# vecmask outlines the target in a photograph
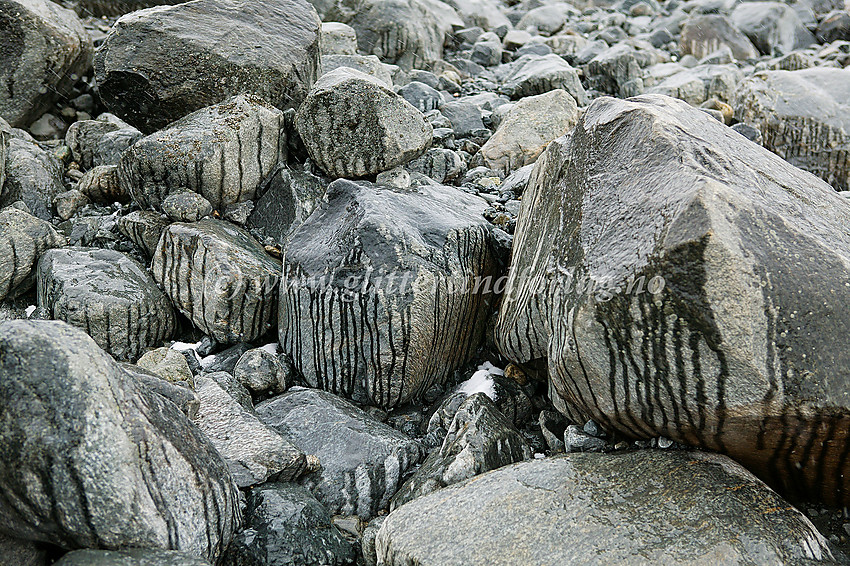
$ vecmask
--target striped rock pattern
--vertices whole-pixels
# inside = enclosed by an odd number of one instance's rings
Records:
[[[14,297],[29,290],[35,282],[36,278],[35,270],[37,261],[46,250],[66,245],[66,239],[56,232],[49,223],[18,209],[9,207],[0,211],[0,300],[9,297]]]
[[[9,144],[11,139],[11,129],[9,124],[0,117],[0,194],[2,194],[2,189],[5,179],[5,174],[6,160],[9,148]]]
[[[117,165],[104,165],[94,167],[85,173],[78,183],[78,190],[92,201],[101,203],[128,202],[130,197],[126,189],[120,182]]]
[[[403,98],[373,77],[349,68],[341,67],[322,76],[316,83],[305,101],[297,111],[295,124],[311,158],[323,170],[333,177],[355,178],[376,174],[403,164],[421,155],[431,145],[433,130],[422,114]]]
[[[481,215],[487,204],[481,199],[447,186],[431,185],[410,189],[381,188],[370,183],[339,180],[330,185],[324,201],[292,236],[285,255],[278,326],[280,344],[309,385],[366,403],[393,408],[419,396],[433,383],[444,381],[453,370],[467,361],[481,342],[490,306],[493,282],[487,277],[497,275],[493,236]]]
[[[134,143],[144,136],[141,132],[111,114],[103,114],[96,120],[86,120],[74,122],[68,129],[65,140],[72,153],[74,159],[84,171],[92,167],[102,165],[117,165],[123,152]]]
[[[38,305],[48,310],[51,318],[63,321],[85,331],[101,347],[118,360],[135,360],[148,348],[172,337],[175,326],[174,310],[168,299],[157,286],[145,268],[121,252],[102,249],[66,248],[46,251],[38,262]]]
[[[34,216],[47,221],[52,219],[53,199],[65,190],[63,183],[63,166],[52,154],[42,149],[28,133],[19,129],[13,129],[6,160],[5,179],[4,185],[0,189],[0,207],[5,207],[17,201],[23,201]]]
[[[91,15],[99,17],[104,16],[118,16],[139,10],[155,6],[164,5],[173,5],[181,2],[178,0],[76,0],[75,2],[77,9],[83,16],[87,16]]]
[[[172,402],[140,385],[83,332],[60,321],[13,321],[0,324],[0,422],[4,423],[0,438],[0,522],[5,533],[19,538],[47,542],[65,549],[146,547],[186,551],[214,562],[227,545],[241,521],[238,493],[223,460],[205,437]]]
[[[119,231],[126,236],[142,250],[149,259],[153,256],[160,239],[162,233],[169,223],[167,219],[157,212],[149,211],[134,211],[129,214],[120,218],[117,223]]]
[[[839,191],[850,190],[850,69],[817,68],[794,71],[770,71],[759,73],[741,83],[733,103],[736,118],[759,129],[763,137],[763,145],[789,162],[822,178]]]
[[[418,443],[387,425],[378,421],[352,404],[334,395],[318,390],[295,387],[285,393],[257,405],[256,410],[260,420],[280,432],[306,453],[316,455],[322,466],[320,470],[301,479],[301,483],[308,487],[332,514],[358,515],[366,521],[388,507],[390,498],[396,491],[404,474],[418,462],[421,455]]]
[[[119,165],[119,176],[122,184],[136,202],[143,208],[159,208],[163,200],[171,193],[187,189],[203,195],[217,210],[228,205],[253,199],[260,184],[286,154],[286,139],[282,112],[255,97],[240,95],[219,104],[199,110],[172,124],[168,128],[141,139],[125,152]]]
[[[570,136],[553,142],[537,163],[525,193],[516,229],[511,269],[496,329],[496,342],[504,355],[520,364],[547,357],[554,404],[576,423],[591,419],[630,438],[665,437],[730,455],[786,494],[811,496],[840,505],[850,501],[850,404],[847,397],[850,354],[843,341],[850,329],[850,203],[819,179],[790,165],[690,105],[663,96],[647,95],[626,101],[602,98],[593,103]]]
[[[244,230],[224,221],[207,219],[194,223],[175,223],[165,228],[153,257],[152,268],[154,277],[178,309],[204,332],[222,343],[249,342],[267,332],[273,324],[281,265],[279,261],[266,254],[265,249]]]
[[[697,59],[701,59],[715,52],[724,46],[730,49],[733,57],[738,60],[746,60],[758,57],[759,53],[747,37],[732,24],[727,16],[716,14],[699,14],[688,19],[682,27],[680,38],[681,53],[694,55]]]

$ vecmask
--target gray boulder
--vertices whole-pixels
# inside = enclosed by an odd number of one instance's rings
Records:
[[[353,55],[357,54],[357,38],[355,30],[349,26],[345,24],[337,22],[323,22],[321,25],[321,52],[322,56],[335,54],[336,55]]]
[[[64,321],[84,331],[101,347],[118,360],[135,360],[148,348],[170,338],[175,329],[175,317],[172,305],[144,267],[121,252],[103,249],[67,248],[45,251],[39,260],[37,274],[38,307],[46,309],[51,319]]]
[[[238,359],[233,371],[233,376],[237,381],[255,394],[280,394],[287,390],[293,377],[290,366],[277,355],[263,348],[256,348],[247,351]]]
[[[323,75],[333,71],[341,67],[346,67],[351,68],[373,77],[381,82],[388,88],[392,89],[393,85],[393,75],[399,71],[398,66],[382,63],[378,57],[374,55],[345,55],[331,54],[322,57],[322,65]]]
[[[530,54],[522,56],[514,62],[504,66],[500,72],[504,74],[499,92],[515,99],[541,94],[556,89],[563,89],[573,97],[581,107],[588,103],[588,97],[581,83],[577,70],[572,67],[558,55],[552,54],[542,56]]]
[[[315,565],[340,566],[354,563],[356,555],[353,547],[332,522],[330,514],[308,490],[300,485],[288,483],[269,483],[251,490],[248,499],[246,529],[236,535],[220,565],[223,566],[311,566]]]
[[[36,263],[46,250],[66,245],[66,240],[47,222],[14,207],[9,207],[0,211],[0,300],[8,297],[13,298],[29,290],[36,281]]]
[[[693,16],[686,21],[682,27],[679,42],[682,54],[691,54],[698,59],[702,59],[724,47],[728,47],[735,59],[746,61],[758,57],[758,52],[746,35],[736,28],[727,16],[716,14],[702,14]]]
[[[464,565],[641,564],[836,564],[826,541],[803,513],[795,509],[747,471],[726,457],[700,452],[641,451],[613,454],[576,454],[515,464],[417,499],[392,512],[383,523],[376,537],[378,563],[387,566],[418,564]]]
[[[287,437],[304,452],[318,456],[321,467],[319,471],[307,475],[301,480],[327,508],[332,514],[357,515],[367,520],[388,507],[390,499],[398,488],[405,473],[419,461],[421,449],[417,443],[403,434],[380,422],[348,402],[332,394],[317,390],[294,387],[284,394],[256,405],[256,412],[261,420]]]
[[[602,51],[587,63],[585,73],[589,85],[599,91],[624,98],[640,94],[643,90],[644,84],[642,78],[642,73],[636,50],[624,41]]]
[[[13,321],[0,324],[0,420],[5,424],[0,439],[0,523],[6,533],[20,538],[48,542],[66,549],[87,548],[149,547],[184,551],[213,560],[225,549],[241,519],[237,492],[226,466],[211,444],[173,403],[139,385],[83,332],[60,321]]]
[[[5,175],[6,163],[12,132],[9,124],[0,116],[0,195],[2,195],[2,191],[5,180]]]
[[[194,111],[243,93],[255,94],[282,110],[295,107],[303,100],[318,74],[320,23],[313,8],[304,0],[270,0],[260,3],[247,3],[230,0],[195,0],[187,3],[144,10],[123,16],[113,27],[97,53],[94,66],[101,99],[111,111],[145,133],[151,133]]]
[[[22,130],[13,129],[5,164],[5,183],[0,189],[0,209],[17,201],[24,201],[33,215],[43,220],[51,220],[53,199],[65,190],[62,179],[62,165],[54,156],[42,149],[31,136]]]
[[[105,204],[111,204],[115,202],[129,203],[130,197],[129,193],[121,183],[117,165],[99,165],[88,170],[78,182],[78,190],[89,199],[94,202]]]
[[[164,199],[171,193],[188,190],[198,193],[208,200],[217,211],[228,205],[253,199],[260,184],[286,155],[286,135],[281,111],[254,96],[239,95],[218,104],[195,111],[161,131],[141,139],[122,155],[119,170],[120,181],[135,202],[144,208],[160,208]]]
[[[74,6],[78,12],[85,16],[93,15],[99,17],[103,16],[112,17],[119,16],[147,8],[162,5],[171,5],[181,3],[179,0],[63,0],[66,4],[70,4]]]
[[[223,344],[254,340],[271,328],[277,300],[277,286],[280,280],[280,261],[269,256],[261,245],[244,230],[224,221],[205,219],[195,223],[173,223],[164,230],[152,260],[153,277],[165,291],[179,311],[186,316],[202,331]]]
[[[735,118],[754,127],[761,132],[764,146],[794,165],[821,177],[839,191],[850,190],[850,69],[816,68],[796,71],[770,71],[759,73],[742,82],[734,97]]]
[[[120,218],[117,223],[119,231],[136,244],[145,254],[149,258],[153,256],[159,241],[162,233],[169,223],[161,214],[153,211],[134,211],[129,214]]]
[[[130,550],[76,550],[66,554],[53,566],[209,566],[209,562],[198,557],[184,552],[155,549],[132,549]]]
[[[757,146],[699,109],[663,96],[647,95],[624,101],[606,98],[595,100],[570,136],[553,142],[539,159],[523,198],[516,229],[511,268],[496,329],[496,341],[504,356],[520,364],[547,357],[553,403],[574,422],[594,421],[631,439],[660,437],[729,454],[777,488],[795,496],[804,494],[840,504],[850,498],[845,442],[831,432],[850,416],[842,373],[850,364],[841,329],[850,327],[841,305],[849,301],[850,203],[822,181]]]
[[[420,173],[429,177],[438,183],[452,182],[458,179],[466,172],[467,168],[466,164],[461,156],[456,152],[448,149],[438,148],[432,148],[427,151],[421,156],[407,164],[405,168],[412,172]]]
[[[278,243],[285,244],[298,226],[312,214],[327,189],[328,181],[304,171],[286,169],[281,167],[270,176],[265,185],[265,192],[257,201],[247,221],[247,228],[257,230]]]
[[[654,86],[646,89],[646,94],[661,94],[684,100],[695,107],[712,98],[716,98],[722,101],[732,101],[739,84],[743,79],[743,72],[734,64],[706,64],[690,68],[680,68]]]
[[[73,86],[90,68],[93,51],[92,41],[76,14],[49,0],[1,0],[0,5],[0,27],[3,31],[0,41],[0,116],[15,127],[25,127],[42,115],[57,97],[69,94]]]
[[[421,113],[400,96],[373,77],[343,66],[321,77],[296,113],[295,124],[311,158],[319,167],[333,177],[360,177],[376,174],[403,164],[421,155],[432,142],[432,128]]]
[[[324,201],[293,235],[286,250],[278,324],[279,340],[284,353],[289,354],[308,385],[389,409],[418,397],[434,383],[444,381],[453,370],[468,361],[482,340],[497,269],[491,229],[482,216],[486,201],[456,189],[434,184],[408,189],[381,187],[365,182],[337,181],[330,185]]]
[[[813,34],[807,29],[794,9],[785,3],[757,1],[758,2],[745,2],[738,5],[730,15],[732,23],[751,40],[754,46],[763,54],[770,55],[775,53],[786,54],[794,50],[803,48],[815,42]]]
[[[7,564],[18,566],[46,566],[50,563],[48,558],[47,545],[40,544],[32,541],[18,539],[10,537],[0,533],[0,554]]]
[[[83,120],[75,122],[69,127],[65,137],[66,144],[70,148],[73,157],[83,170],[87,170],[91,167],[105,165],[117,165],[123,152],[144,136],[141,132],[118,118],[110,114],[103,114],[96,120]]]

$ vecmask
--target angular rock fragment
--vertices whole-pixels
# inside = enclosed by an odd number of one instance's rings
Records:
[[[683,25],[679,41],[683,54],[692,54],[698,59],[702,59],[724,47],[728,47],[735,59],[746,61],[758,57],[758,52],[747,37],[732,24],[728,17],[716,14],[700,14],[690,18]]]
[[[137,245],[145,254],[149,258],[153,256],[163,231],[169,222],[161,214],[152,211],[134,211],[118,220],[118,227],[120,231]]]
[[[228,0],[199,0],[191,2],[142,11],[124,16],[114,25],[95,58],[95,72],[101,98],[111,111],[145,133],[151,133],[192,112],[245,92],[256,95],[282,110],[297,106],[305,97],[318,72],[320,23],[313,8],[304,0],[270,0],[259,3],[245,3]]]
[[[140,386],[86,334],[60,321],[13,321],[0,324],[0,420],[6,424],[0,438],[0,494],[0,517],[5,531],[17,537],[47,542],[67,549],[101,547],[147,547],[182,550],[214,561],[228,544],[241,519],[237,491],[224,462],[209,442],[170,401]]]
[[[14,297],[29,290],[36,281],[36,262],[46,250],[66,245],[66,239],[56,232],[50,224],[14,207],[9,207],[0,211],[0,300],[9,297]]]
[[[0,207],[5,207],[17,201],[24,201],[33,215],[43,220],[49,220],[53,217],[51,213],[54,198],[65,190],[62,180],[62,166],[54,156],[40,148],[32,137],[22,130],[13,129],[5,163],[5,183],[0,189]]]
[[[65,138],[66,143],[71,150],[73,158],[83,170],[102,165],[117,165],[123,152],[144,136],[140,131],[114,116],[107,114],[103,114],[96,120],[86,120],[74,122],[68,129]]]
[[[337,22],[325,22],[321,24],[321,48],[322,56],[333,54],[342,55],[353,55],[357,54],[357,38],[355,30],[349,26],[345,24]]]
[[[115,550],[78,550],[65,554],[54,566],[209,566],[209,562],[191,554],[183,552],[145,548],[147,549]]]
[[[312,160],[323,170],[333,177],[360,177],[376,174],[403,164],[421,155],[432,142],[432,129],[421,113],[400,96],[372,77],[355,70],[343,67],[321,76],[296,114],[296,126]]]
[[[382,63],[378,57],[374,55],[370,55],[366,56],[354,54],[355,55],[327,55],[322,57],[322,63],[323,75],[333,71],[341,67],[348,67],[373,77],[381,82],[388,88],[392,89],[393,85],[393,75],[399,71],[398,67],[394,65],[389,65]]]
[[[2,190],[5,180],[5,176],[6,162],[9,149],[9,146],[12,135],[10,125],[0,116],[0,195],[2,195]]]
[[[93,15],[99,17],[103,16],[112,17],[119,16],[147,8],[162,5],[171,5],[181,3],[179,0],[75,0],[75,4],[77,5],[84,15]]]
[[[794,9],[785,3],[769,1],[758,1],[740,3],[730,15],[732,23],[748,37],[759,51],[766,55],[777,54],[787,54],[794,50],[806,47],[815,41],[813,34],[807,29]]]
[[[277,286],[280,280],[280,262],[272,257],[244,230],[224,221],[205,219],[195,223],[175,223],[165,228],[153,257],[152,268],[153,276],[163,288],[177,308],[205,333],[222,343],[231,343],[254,340],[271,328],[277,300]]]
[[[521,57],[512,63],[506,66],[507,72],[499,91],[509,96],[513,99],[518,99],[528,96],[541,94],[556,89],[563,89],[573,97],[581,107],[588,103],[588,98],[579,78],[578,72],[559,56],[553,54],[542,56],[528,54]]]
[[[263,195],[256,201],[256,205],[248,218],[247,225],[249,229],[258,229],[266,236],[281,244],[285,244],[297,227],[312,214],[327,189],[328,181],[307,172],[279,168],[268,180]]]
[[[156,373],[141,366],[122,362],[121,367],[143,387],[171,401],[184,414],[190,419],[195,419],[200,406],[200,399],[190,387],[194,385],[192,381],[170,381],[163,377],[161,373]]]
[[[743,73],[734,65],[729,64],[719,65],[707,64],[688,69],[684,68],[665,79],[658,84],[646,90],[646,94],[661,94],[681,99],[692,105],[697,106],[712,98],[716,98],[722,101],[732,101],[739,83],[743,78]]]
[[[456,152],[448,149],[436,148],[432,148],[427,151],[421,156],[407,164],[405,168],[412,172],[416,172],[424,174],[439,183],[451,182],[456,180],[461,177],[466,171],[467,167],[461,156]]]
[[[126,189],[120,182],[117,165],[101,165],[94,167],[85,173],[78,183],[78,190],[93,202],[108,204],[115,202],[129,202],[130,196]]]
[[[38,306],[46,309],[52,319],[61,320],[81,329],[91,336],[100,347],[119,360],[135,360],[148,348],[170,338],[175,328],[174,310],[168,299],[157,286],[145,268],[121,252],[102,249],[67,248],[46,251],[38,262]]]
[[[278,394],[285,392],[288,388],[292,379],[290,367],[276,355],[263,348],[257,348],[246,351],[239,359],[233,371],[234,379],[248,389],[257,394],[269,393]]]
[[[47,545],[41,544],[31,541],[13,538],[0,533],[0,554],[8,564],[13,564],[16,566],[46,566],[49,562],[47,549]]]

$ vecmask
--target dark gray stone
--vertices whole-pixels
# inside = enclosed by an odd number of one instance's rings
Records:
[[[120,218],[117,223],[118,229],[142,250],[148,258],[153,256],[163,231],[169,224],[168,220],[158,213],[153,211],[134,211],[127,215]]]
[[[198,557],[184,552],[153,549],[132,549],[130,550],[76,550],[65,555],[53,566],[209,566],[209,562]]]
[[[796,49],[801,49],[815,42],[814,36],[805,26],[793,8],[782,2],[766,2],[758,1],[739,4],[731,14],[731,22],[748,37],[759,51],[766,55],[777,54],[786,54]]]
[[[399,406],[420,396],[432,383],[441,382],[472,356],[482,339],[497,268],[490,226],[482,216],[486,201],[448,186],[424,185],[410,189],[379,187],[370,183],[339,180],[331,184],[319,208],[294,234],[286,251],[278,325],[280,344],[309,385],[384,408]]]
[[[849,301],[850,203],[822,181],[752,143],[697,108],[663,96],[647,95],[626,101],[604,98],[596,99],[569,137],[554,141],[539,160],[523,199],[515,236],[514,255],[496,330],[496,341],[504,356],[518,364],[548,357],[551,399],[574,422],[593,421],[630,439],[660,437],[729,454],[781,491],[843,504],[850,492],[846,439],[833,434],[850,420],[843,369],[850,369],[850,352],[843,346],[843,328],[850,330],[842,305]]]
[[[634,48],[625,43],[619,43],[595,56],[586,66],[586,75],[591,86],[597,90],[613,95],[625,98],[638,94],[643,90],[642,73]]]
[[[173,403],[139,385],[85,333],[59,321],[13,321],[0,324],[0,422],[5,423],[0,438],[0,519],[4,531],[16,537],[52,543],[66,549],[104,546],[117,547],[151,547],[180,550],[214,561],[228,544],[241,519],[237,492],[226,466],[211,444]]]
[[[850,41],[850,12],[839,10],[830,13],[818,24],[817,31],[817,38],[820,43],[831,43],[835,41]]]
[[[328,181],[306,172],[281,168],[272,174],[265,186],[265,191],[256,204],[247,221],[247,228],[258,229],[266,236],[281,244],[285,244],[298,226],[312,214],[327,189]]]
[[[734,58],[740,60],[746,60],[758,57],[758,52],[747,37],[731,23],[727,16],[715,14],[695,15],[688,19],[682,27],[679,42],[683,54],[692,54],[698,59],[702,59],[725,46],[729,48]]]
[[[467,169],[466,164],[458,153],[449,149],[437,148],[432,148],[427,151],[421,156],[407,164],[405,168],[412,172],[420,173],[429,177],[438,183],[443,183],[456,181],[463,176]]]
[[[57,233],[49,223],[13,206],[0,210],[0,299],[13,298],[29,290],[36,281],[36,262],[46,250],[63,246],[67,243],[64,237]]]
[[[71,150],[74,159],[80,166],[84,170],[101,165],[117,165],[123,152],[144,136],[141,132],[118,118],[110,114],[100,115],[97,120],[83,120],[75,122],[69,127],[65,137],[66,143]]]
[[[623,454],[576,454],[519,463],[480,476],[417,499],[395,510],[384,521],[376,537],[378,563],[390,566],[415,564],[476,565],[509,564],[542,565],[585,563],[685,565],[704,562],[738,564],[836,564],[824,538],[801,512],[795,509],[739,465],[726,457],[700,452],[642,450]]]
[[[233,371],[234,378],[252,392],[256,394],[262,394],[266,393],[279,394],[287,390],[294,377],[289,364],[281,360],[279,356],[261,348],[247,350],[239,359]]]
[[[433,88],[421,82],[413,81],[399,89],[398,93],[413,106],[423,113],[436,109],[443,103],[443,97],[441,93]]]
[[[5,176],[6,162],[9,149],[9,145],[12,137],[12,133],[10,125],[0,116],[0,196],[3,192],[3,187],[5,180]]]
[[[507,95],[514,99],[518,99],[528,96],[540,94],[559,88],[568,92],[581,107],[588,103],[588,98],[579,78],[578,72],[559,56],[554,54],[544,56],[526,55],[509,64],[504,66],[505,74],[499,92]]]
[[[17,566],[47,566],[50,562],[48,558],[47,545],[41,544],[31,541],[13,538],[0,533],[0,556],[2,556],[6,564]]]
[[[243,93],[255,94],[282,110],[295,107],[303,100],[318,73],[320,24],[315,12],[305,0],[269,0],[259,4],[246,4],[229,0],[200,0],[129,14],[116,22],[97,54],[94,67],[101,98],[111,111],[145,133],[151,133],[194,111]]]
[[[287,437],[305,453],[317,455],[322,467],[318,472],[307,475],[301,480],[329,510],[332,514],[357,515],[366,520],[387,508],[404,475],[420,458],[420,448],[417,443],[403,434],[376,420],[350,403],[332,394],[317,390],[294,387],[284,394],[257,405],[256,412],[261,420]]]
[[[130,200],[130,196],[126,189],[121,185],[117,165],[100,165],[92,168],[84,174],[78,183],[78,190],[93,202],[108,204],[119,202],[125,203]]]
[[[440,113],[450,121],[457,138],[469,137],[475,133],[486,129],[485,125],[482,118],[482,111],[478,106],[470,102],[458,101],[451,100],[440,106]]]
[[[52,207],[54,198],[66,190],[62,180],[62,165],[54,156],[40,148],[32,137],[22,130],[14,129],[12,134],[6,159],[5,176],[5,183],[0,189],[0,209],[17,201],[22,201],[26,203],[32,214],[43,220],[50,220],[52,216]]]
[[[191,420],[197,416],[200,405],[200,400],[196,393],[184,382],[175,383],[167,380],[152,371],[133,364],[123,363],[119,365],[143,387],[169,400],[176,406]]]
[[[145,268],[121,252],[102,249],[66,248],[46,251],[39,260],[37,277],[38,305],[48,311],[52,319],[61,320],[81,329],[91,336],[100,347],[119,360],[135,360],[148,348],[170,338],[175,328],[174,308]]]

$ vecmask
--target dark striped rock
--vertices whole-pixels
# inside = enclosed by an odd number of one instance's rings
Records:
[[[245,530],[236,535],[221,563],[221,566],[312,566],[316,564],[327,566],[339,566],[355,563],[356,554],[354,548],[332,522],[331,516],[318,500],[303,486],[290,483],[270,483],[250,490]]]
[[[416,498],[491,470],[530,458],[533,452],[522,435],[485,394],[475,393],[464,401],[457,410],[441,447],[430,454],[419,469],[401,487],[391,501],[391,508],[395,509]]]
[[[419,156],[430,146],[432,139],[432,128],[421,113],[404,99],[375,78],[350,68],[342,67],[320,77],[297,112],[295,124],[311,158],[320,168],[333,177],[361,177],[376,174],[403,164]]]
[[[117,165],[100,165],[92,168],[84,174],[78,183],[78,190],[93,202],[108,204],[116,202],[122,202],[126,203],[130,200],[130,196],[126,189],[120,182],[119,174]]]
[[[618,43],[596,55],[587,63],[585,73],[588,85],[592,88],[608,94],[625,98],[641,93],[644,87],[640,65],[635,49],[626,43]]]
[[[197,0],[191,2],[136,12],[122,17],[113,27],[97,53],[94,66],[101,99],[111,111],[145,133],[151,133],[192,112],[242,93],[255,94],[282,110],[295,107],[303,100],[318,74],[320,23],[313,8],[304,0],[268,0],[261,3],[247,3],[230,0]]]
[[[46,566],[51,563],[48,558],[47,545],[25,540],[12,538],[0,533],[0,554],[8,564],[16,566]]]
[[[563,89],[575,99],[580,107],[588,104],[588,98],[579,78],[578,72],[558,55],[552,54],[542,56],[530,54],[522,56],[514,62],[504,66],[502,71],[504,75],[499,92],[515,99],[541,94],[556,89]]]
[[[132,549],[128,550],[78,550],[65,554],[54,566],[209,566],[209,562],[198,557],[184,552],[153,549]]]
[[[806,28],[796,11],[790,6],[782,2],[766,1],[740,3],[732,12],[730,17],[733,24],[750,39],[755,47],[762,53],[766,55],[777,54],[787,54],[794,50],[804,48],[816,41],[813,34]]]
[[[277,286],[280,280],[280,261],[273,258],[244,230],[224,221],[205,219],[193,224],[175,223],[165,229],[153,257],[152,267],[153,275],[180,312],[189,318],[202,331],[223,344],[254,340],[272,327],[277,298]]]
[[[357,515],[367,520],[388,507],[390,499],[398,488],[404,474],[420,460],[420,448],[417,443],[398,431],[380,422],[348,402],[332,394],[317,390],[296,387],[283,394],[257,405],[256,412],[261,420],[287,437],[304,452],[318,457],[322,469],[302,477],[301,483],[308,487],[332,514]]]
[[[65,137],[66,144],[70,148],[73,158],[84,171],[95,166],[108,165],[117,165],[123,152],[142,137],[142,132],[110,114],[103,114],[96,120],[84,120],[75,122],[69,127]]]
[[[127,215],[120,218],[117,223],[119,231],[136,244],[145,254],[149,258],[153,256],[163,231],[169,224],[168,220],[158,213],[151,211],[134,211]]]
[[[52,319],[64,321],[88,333],[100,347],[119,360],[135,360],[148,348],[170,338],[176,328],[174,311],[168,299],[157,286],[145,268],[121,252],[102,249],[66,248],[46,251],[38,262],[38,306],[46,309]]]
[[[211,378],[199,376],[195,381],[195,390],[200,401],[199,413],[193,420],[225,460],[237,485],[242,488],[260,484],[270,480],[290,481],[299,477],[306,469],[306,456],[288,440],[262,422],[253,414],[245,409]]]
[[[410,189],[379,187],[369,183],[338,180],[330,185],[324,201],[292,237],[286,251],[278,323],[279,341],[309,385],[377,406],[394,407],[418,397],[434,383],[443,382],[454,369],[467,362],[482,340],[488,309],[497,268],[491,231],[482,214],[487,202],[449,186],[431,185]]]
[[[13,129],[6,160],[4,185],[0,189],[0,209],[17,201],[25,202],[32,214],[44,220],[51,220],[53,199],[65,190],[62,179],[62,165],[54,156],[42,149],[29,134],[22,130]]]
[[[228,543],[241,520],[237,491],[225,464],[211,444],[173,403],[141,386],[83,332],[60,321],[15,321],[0,324],[0,421],[5,422],[0,439],[0,523],[6,533],[19,538],[48,542],[66,549],[89,548],[150,547],[185,551],[214,561]]]
[[[111,17],[119,16],[150,7],[164,5],[171,5],[180,3],[180,0],[63,0],[64,3],[73,5],[77,12],[84,16],[88,16],[92,15],[98,17],[104,16]]]
[[[279,243],[285,243],[297,227],[312,214],[325,192],[328,184],[327,180],[303,171],[285,169],[281,167],[268,179],[264,194],[258,199],[247,221],[247,227],[252,230],[259,230],[266,236]]]
[[[844,329],[850,330],[845,307],[850,297],[850,203],[822,181],[757,146],[698,109],[666,97],[649,94],[626,102],[605,97],[593,103],[570,136],[554,141],[539,159],[523,198],[515,235],[511,270],[496,330],[496,341],[504,356],[520,364],[547,357],[553,402],[575,422],[594,421],[629,438],[661,437],[729,454],[785,493],[810,496],[841,504],[850,500],[850,441],[845,434],[850,417],[844,375],[850,375],[850,352],[844,346]]]
[[[141,139],[122,155],[119,170],[121,182],[137,204],[144,208],[160,208],[164,199],[171,193],[188,190],[201,194],[218,210],[228,205],[253,199],[261,182],[286,155],[286,137],[283,121],[283,113],[253,96],[240,95],[221,103],[197,111],[172,124],[168,128]]]
[[[326,55],[322,57],[322,75],[326,74],[341,67],[346,67],[354,69],[377,79],[387,87],[392,89],[393,85],[393,74],[399,71],[398,66],[383,64],[378,57],[374,55],[367,56],[354,54],[355,55]]]
[[[5,175],[6,161],[9,149],[9,146],[12,134],[10,126],[1,116],[0,118],[0,195],[2,195],[2,190],[5,180]]]
[[[0,0],[0,69],[0,115],[14,127],[25,127],[42,115],[57,97],[69,94],[72,87],[91,66],[93,51],[92,41],[76,14],[49,0]]]
[[[603,454],[575,454],[514,464],[414,500],[388,515],[376,536],[377,562],[386,566],[405,566],[411,564],[462,564],[468,566],[500,564],[548,565],[555,564],[837,564],[827,542],[807,518],[739,465],[725,457],[701,452],[643,450],[629,453]]]
[[[8,297],[13,298],[29,290],[36,281],[36,262],[46,250],[66,245],[66,240],[48,223],[12,206],[0,211],[0,300]]]
[[[459,179],[466,172],[467,168],[466,164],[458,153],[449,149],[437,148],[432,148],[427,151],[421,156],[406,164],[405,168],[412,172],[417,172],[425,175],[440,183],[450,182]]]
[[[759,55],[757,50],[746,36],[734,26],[727,16],[716,14],[698,14],[688,19],[682,27],[679,42],[682,54],[691,54],[698,59],[702,59],[724,47],[728,47],[735,59],[742,60],[754,59]]]
[[[742,82],[734,98],[735,117],[761,131],[764,146],[794,165],[821,177],[839,191],[850,190],[850,69],[817,68],[795,71],[770,71],[759,73]]]

